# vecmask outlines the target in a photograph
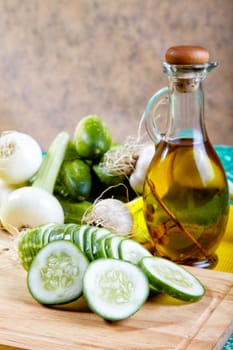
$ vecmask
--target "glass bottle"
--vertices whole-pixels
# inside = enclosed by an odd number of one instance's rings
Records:
[[[163,68],[168,77],[168,87],[162,89],[153,96],[148,103],[144,115],[144,119],[147,131],[156,144],[156,152],[148,170],[144,186],[143,199],[143,210],[145,219],[152,241],[152,250],[154,254],[164,257],[181,264],[191,265],[199,267],[212,268],[217,264],[216,250],[224,234],[227,222],[229,209],[229,196],[226,176],[220,161],[207,135],[204,118],[204,97],[202,82],[211,70],[217,66],[217,62],[210,62],[208,50],[200,47],[186,46],[179,46],[168,49]],[[157,126],[154,113],[157,105],[157,99],[167,92],[169,102],[167,127],[165,133],[161,134]]]

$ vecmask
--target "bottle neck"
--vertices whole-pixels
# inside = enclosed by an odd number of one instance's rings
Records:
[[[204,120],[204,95],[202,87],[202,79],[195,75],[190,76],[177,77],[171,76],[169,78],[169,119],[167,131],[165,135],[165,139],[170,142],[175,141],[181,138],[191,140],[196,143],[205,141],[207,137]]]

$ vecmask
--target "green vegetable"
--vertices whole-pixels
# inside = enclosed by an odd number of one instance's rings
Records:
[[[104,245],[104,249],[108,258],[111,258],[120,259],[119,248],[120,243],[125,239],[124,237],[116,235],[109,235],[106,239]]]
[[[76,150],[76,148],[74,144],[73,140],[70,139],[68,143],[64,159],[64,161],[70,160],[74,160],[79,158],[79,156]]]
[[[96,245],[93,250],[95,251],[95,256],[93,253],[94,259],[104,258],[108,258],[106,247],[106,241],[107,239],[115,236],[114,234],[110,233],[109,234],[104,237],[103,237],[97,241],[96,240]]]
[[[106,151],[110,148],[112,140],[110,132],[108,128],[104,122],[98,116],[94,115],[89,115],[80,120],[75,129],[74,136],[74,143],[78,154],[80,158],[92,160],[97,160],[101,158]]]
[[[102,184],[107,187],[112,185],[116,185],[122,183],[124,183],[125,179],[125,175],[116,175],[111,172],[112,171],[102,163],[97,164],[93,165],[93,170],[99,179]]]
[[[92,238],[93,234],[100,228],[94,226],[90,227],[87,226],[87,228],[84,235],[83,236],[83,251],[86,255],[88,257],[89,261],[93,261],[94,259],[93,251],[92,246]]]
[[[92,206],[91,202],[85,200],[80,202],[73,202],[69,200],[59,198],[59,201],[62,206],[64,213],[64,223],[70,223],[81,224],[84,214],[85,214],[91,210]]]
[[[55,192],[61,195],[66,198],[67,197],[77,201],[82,201],[88,198],[90,194],[92,186],[92,178],[90,168],[83,160],[77,159],[76,160],[68,161],[63,162],[62,166],[60,170],[58,179],[57,180],[55,188]]]
[[[148,256],[152,256],[150,252],[140,244],[139,243],[135,241],[130,239],[127,239],[119,243],[119,255],[120,259],[127,261],[128,261],[134,264],[138,264],[143,257]]]
[[[163,258],[157,257],[145,257],[140,260],[139,265],[144,272],[147,276],[151,285],[157,290],[178,299],[186,301],[196,301],[200,299],[205,293],[205,289],[201,282],[194,276],[189,272],[182,267],[170,261]]]
[[[111,237],[113,236],[111,232],[108,229],[104,228],[99,228],[98,230],[93,233],[91,240],[91,244],[92,254],[94,259],[97,259],[100,254],[100,242],[101,242],[107,237]],[[121,237],[120,235],[119,237]]]
[[[48,193],[53,193],[54,188],[57,177],[64,159],[68,143],[69,143],[70,139],[69,135],[65,132],[60,132],[55,138],[51,144],[44,158],[39,170],[33,180],[32,186],[41,188],[45,189]]]
[[[113,259],[100,259],[91,263],[88,267],[84,275],[83,282],[83,293],[91,310],[100,316],[105,319],[114,321],[126,319],[138,311],[147,299],[149,294],[149,287],[147,278],[138,267],[127,262]]]
[[[72,243],[68,241],[56,241],[49,244],[39,251],[39,252],[34,259],[30,267],[27,277],[28,290],[29,290],[34,299],[43,304],[47,304],[51,305],[67,303],[77,299],[82,294],[83,288],[83,277],[89,263],[84,254]]]

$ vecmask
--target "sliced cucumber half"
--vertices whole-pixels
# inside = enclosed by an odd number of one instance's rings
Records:
[[[33,260],[27,275],[27,285],[30,292],[34,299],[43,304],[47,304],[52,305],[68,303],[78,298],[82,293],[82,285],[83,276],[88,266],[88,260],[78,247],[68,241],[54,241],[42,248]]]
[[[205,293],[205,289],[202,283],[192,274],[183,267],[163,258],[152,256],[154,257],[143,257],[139,263],[139,266],[145,274],[146,274],[151,285],[159,291],[163,293],[167,294],[175,298],[186,301],[196,301],[200,299]]]
[[[91,262],[86,271],[83,280],[83,292],[90,309],[106,320],[110,320],[115,321],[127,318],[137,312],[148,298],[149,292],[149,285],[148,280],[144,273],[135,265],[128,262],[109,258],[105,259],[103,258]]]

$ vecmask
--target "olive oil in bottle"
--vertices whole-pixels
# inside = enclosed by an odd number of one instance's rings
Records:
[[[162,142],[158,145],[156,153],[148,172],[144,190],[144,214],[150,235],[151,235],[156,253],[179,263],[204,266],[214,266],[217,261],[214,253],[224,233],[227,221],[228,207],[228,194],[224,172],[218,158],[209,143],[196,143],[192,140],[181,139],[172,143]]]

